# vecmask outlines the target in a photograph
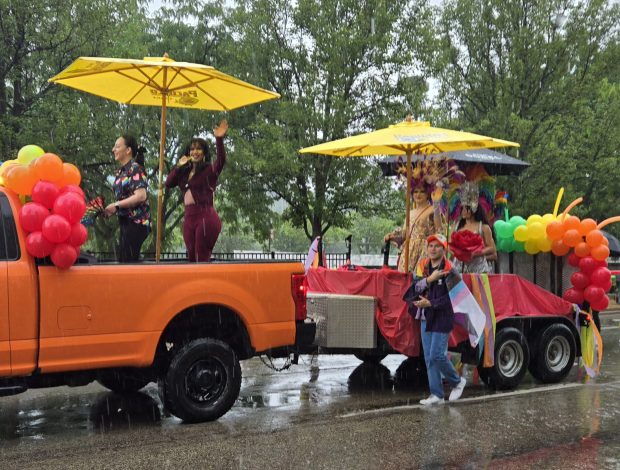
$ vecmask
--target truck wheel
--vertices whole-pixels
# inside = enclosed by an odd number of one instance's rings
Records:
[[[480,376],[485,383],[491,387],[498,390],[506,390],[516,388],[523,378],[527,370],[530,356],[528,344],[526,338],[517,328],[507,327],[498,331],[495,340],[495,366],[488,368],[478,367]]]
[[[386,353],[370,349],[371,350],[360,350],[354,353],[354,356],[365,363],[378,363],[382,361],[388,354]]]
[[[101,372],[98,377],[97,380],[101,385],[114,392],[121,394],[125,394],[135,392],[146,386],[151,380],[139,372],[131,373],[133,372],[122,370],[112,370]]]
[[[162,401],[167,409],[174,415],[187,422],[198,422],[215,420],[227,412],[233,405],[239,394],[241,383],[241,370],[238,358],[230,346],[222,341],[210,338],[203,338],[191,341],[180,349],[174,356],[160,386]]]
[[[556,383],[564,379],[571,369],[575,360],[576,350],[575,339],[571,331],[566,325],[560,324],[551,324],[535,338],[532,345],[533,353],[529,368],[530,372],[534,378],[543,383]]]

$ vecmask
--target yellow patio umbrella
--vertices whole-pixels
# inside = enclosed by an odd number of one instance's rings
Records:
[[[159,164],[157,218],[156,261],[160,260],[163,190],[163,169],[166,128],[166,111],[168,107],[221,111],[226,111],[272,99],[279,98],[279,94],[255,86],[226,74],[206,65],[173,61],[165,53],[163,57],[146,57],[142,60],[109,58],[85,57],[78,58],[68,67],[49,81],[123,103],[134,105],[157,106],[162,108]]]
[[[502,147],[520,147],[517,143],[471,133],[433,127],[427,122],[413,121],[410,116],[406,120],[386,128],[301,149],[299,153],[309,153],[322,154],[343,157],[356,157],[380,155],[407,155],[406,227],[410,226],[410,195],[411,165],[412,155],[417,154],[428,155],[461,150]],[[407,229],[405,243],[405,268],[408,272],[409,256],[409,231]]]

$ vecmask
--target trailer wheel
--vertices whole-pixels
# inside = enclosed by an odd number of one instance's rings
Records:
[[[506,390],[516,388],[523,378],[527,371],[530,357],[528,342],[522,332],[515,328],[507,327],[498,331],[495,340],[495,365],[490,368],[484,368],[480,365],[478,368],[481,379],[492,388],[499,390]]]
[[[574,363],[576,352],[576,348],[575,339],[571,331],[566,325],[559,324],[550,325],[534,338],[532,359],[530,363],[529,370],[533,377],[543,383],[555,383],[559,382],[567,376],[571,369]]]
[[[369,350],[359,350],[353,354],[355,357],[365,363],[378,363],[382,361],[388,354],[386,353],[371,349]]]
[[[222,341],[210,338],[204,338],[191,341],[183,347],[175,354],[165,375],[161,380],[160,391],[164,405],[174,415],[187,422],[198,422],[215,420],[227,412],[233,405],[239,394],[241,383],[241,370],[238,358],[232,348]]]

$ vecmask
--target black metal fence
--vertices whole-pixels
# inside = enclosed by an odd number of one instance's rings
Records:
[[[252,261],[265,260],[294,261],[305,262],[308,253],[286,252],[275,252],[214,252],[212,255],[212,261]],[[336,268],[346,263],[347,259],[347,253],[323,253],[325,266],[329,268]],[[187,254],[178,252],[162,252],[160,258],[162,262],[171,261],[187,261]],[[94,256],[98,261],[107,262],[118,260],[116,253],[112,252],[89,252],[88,254]],[[141,258],[146,261],[155,260],[155,252],[148,252],[142,254]]]

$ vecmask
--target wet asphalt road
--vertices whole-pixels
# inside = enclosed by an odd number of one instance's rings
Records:
[[[582,370],[575,367],[562,385],[536,385],[528,375],[517,391],[495,393],[470,381],[460,401],[427,409],[417,404],[428,393],[407,374],[408,364],[403,356],[389,356],[378,366],[362,365],[352,356],[303,356],[299,365],[279,374],[268,369],[257,358],[244,362],[241,396],[232,410],[217,422],[186,426],[162,410],[155,386],[149,385],[143,392],[127,397],[116,395],[95,384],[77,388],[62,387],[30,391],[19,396],[0,398],[0,460],[3,468],[417,468],[620,468],[620,312],[603,314],[604,361],[601,375],[595,380],[586,381]]]

